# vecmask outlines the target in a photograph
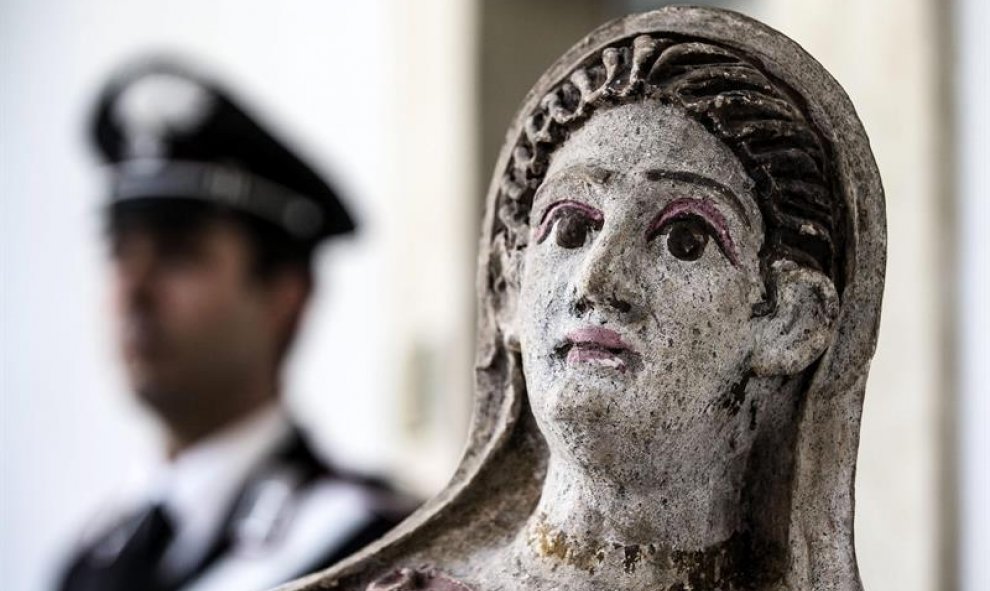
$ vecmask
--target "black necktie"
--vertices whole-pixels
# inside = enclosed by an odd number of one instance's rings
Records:
[[[162,556],[174,536],[174,529],[163,506],[155,504],[128,520],[105,537],[72,566],[63,582],[62,591],[156,591],[165,588],[159,572]]]

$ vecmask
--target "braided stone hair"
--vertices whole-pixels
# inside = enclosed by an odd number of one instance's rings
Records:
[[[754,182],[754,193],[765,224],[765,239],[760,252],[761,270],[770,288],[769,264],[785,258],[829,275],[839,292],[842,288],[845,215],[842,199],[834,192],[830,172],[830,145],[812,125],[799,96],[780,81],[765,73],[753,59],[711,42],[681,37],[643,35],[617,42],[588,59],[541,99],[536,109],[528,115],[498,187],[498,206],[489,285],[496,293],[505,291],[506,282],[516,283],[509,260],[528,243],[528,221],[534,193],[543,181],[552,152],[597,109],[648,99],[674,106],[698,121],[732,150]],[[767,313],[775,301],[774,289],[769,289],[769,302],[755,313]]]

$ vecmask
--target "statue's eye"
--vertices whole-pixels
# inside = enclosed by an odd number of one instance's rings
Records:
[[[579,248],[587,242],[589,234],[603,228],[604,217],[600,211],[583,203],[571,200],[563,200],[551,205],[544,214],[539,226],[533,234],[537,244],[541,243],[547,238],[552,236],[554,241],[561,247],[569,249]]]
[[[706,225],[696,217],[688,217],[674,220],[667,225],[666,232],[667,236],[666,243],[668,251],[678,259],[686,261],[695,261],[702,256],[709,240],[709,233]]]
[[[564,248],[572,249],[581,247],[586,243],[588,235],[596,228],[593,221],[581,211],[571,208],[561,208],[555,217],[555,239],[557,244]]]
[[[664,239],[667,250],[680,261],[696,261],[702,257],[710,241],[714,241],[722,255],[735,267],[739,264],[737,251],[727,226],[725,219],[719,211],[710,201],[691,198],[679,198],[669,203],[654,219],[648,226],[646,232],[647,243],[659,237]]]

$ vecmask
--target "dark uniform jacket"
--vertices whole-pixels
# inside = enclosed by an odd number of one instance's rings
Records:
[[[127,511],[88,539],[71,559],[57,587],[58,591],[243,591],[264,590],[331,565],[381,536],[409,513],[413,504],[380,482],[335,469],[319,459],[297,429],[293,428],[290,436],[248,476],[209,545],[197,562],[179,573],[163,574],[161,560],[174,535],[165,508],[153,504]]]

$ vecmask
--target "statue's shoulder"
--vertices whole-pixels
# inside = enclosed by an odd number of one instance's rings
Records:
[[[465,584],[428,567],[419,568],[402,568],[394,571],[376,580],[368,586],[366,591],[474,591]]]

